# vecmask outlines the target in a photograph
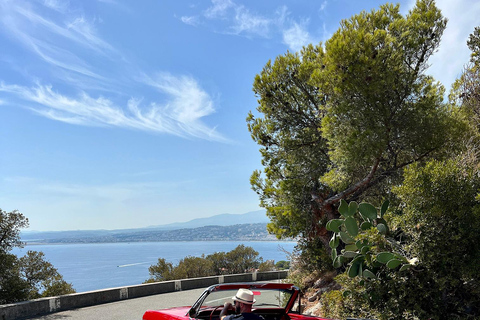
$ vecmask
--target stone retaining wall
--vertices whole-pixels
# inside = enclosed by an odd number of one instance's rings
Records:
[[[200,288],[205,288],[211,285],[225,283],[264,281],[283,279],[287,277],[288,271],[271,271],[269,272],[258,272],[242,274],[226,275],[198,278],[169,281],[114,288],[72,294],[54,297],[43,298],[30,301],[4,305],[0,305],[0,320],[11,320],[32,317],[62,311],[113,302],[128,299],[176,291]]]

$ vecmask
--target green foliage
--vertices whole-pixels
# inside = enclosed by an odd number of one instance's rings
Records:
[[[476,27],[473,33],[469,36],[469,40],[467,42],[468,48],[472,51],[471,56],[471,60],[470,60],[474,65],[478,66],[480,62],[480,27]]]
[[[20,229],[28,227],[28,219],[21,213],[17,209],[11,212],[7,212],[0,209],[0,251],[5,253],[9,251],[14,247],[21,247],[22,245],[20,238]]]
[[[270,218],[269,231],[280,237],[298,237],[299,245],[292,278],[299,284],[304,284],[320,271],[328,270],[331,261],[340,274],[336,279],[343,289],[324,295],[323,305],[327,316],[342,318],[348,316],[383,319],[478,319],[480,315],[480,291],[478,267],[480,261],[479,204],[480,162],[477,158],[480,133],[479,55],[480,31],[477,27],[467,43],[473,54],[471,63],[454,87],[449,104],[444,103],[444,86],[425,74],[429,58],[438,47],[447,22],[433,0],[417,0],[415,6],[404,16],[398,6],[388,4],[370,12],[363,12],[343,21],[339,30],[323,45],[310,45],[297,53],[288,53],[269,62],[255,79],[253,89],[258,98],[258,116],[250,113],[247,120],[252,137],[260,146],[264,170],[252,173],[251,182]],[[387,198],[394,204],[388,213],[388,202],[377,208],[366,202],[356,203],[360,198],[376,204]]]
[[[351,316],[351,314],[345,315],[343,314],[345,307],[343,301],[343,297],[342,293],[338,290],[334,290],[326,292],[322,296],[322,314],[327,314],[331,317],[338,319],[344,319]]]
[[[356,237],[350,234],[354,239],[356,248],[348,244],[338,255],[336,268],[347,262],[347,271],[336,278],[342,289],[330,292],[322,297],[325,315],[336,318],[353,317],[384,319],[478,319],[480,315],[480,290],[478,268],[480,261],[480,252],[477,247],[480,240],[480,236],[477,231],[480,226],[480,164],[477,153],[480,105],[478,95],[478,55],[472,54],[472,64],[467,67],[463,75],[455,84],[450,97],[453,110],[463,117],[473,130],[466,130],[468,137],[461,145],[463,152],[453,153],[448,160],[432,160],[425,163],[415,162],[404,171],[403,182],[392,189],[398,198],[398,208],[384,217],[387,207],[385,203],[375,215],[389,220],[389,224],[363,220],[373,219],[374,215],[366,210],[355,216],[361,226]],[[345,223],[352,215],[346,211],[347,203],[340,204],[342,218],[326,226],[337,234],[341,231],[351,233]],[[478,51],[478,27],[467,43],[472,50]],[[333,243],[335,248],[342,248],[340,244]],[[365,272],[372,267],[372,272]]]
[[[261,205],[267,209],[267,214],[270,218],[269,231],[280,237],[294,237],[302,233],[313,218],[311,210],[311,192],[318,193],[322,188],[317,178],[328,169],[330,162],[326,153],[327,145],[319,131],[321,120],[318,109],[323,100],[315,86],[309,83],[311,75],[318,66],[324,54],[321,46],[314,47],[310,45],[298,53],[290,53],[277,57],[273,63],[269,61],[260,74],[255,77],[253,88],[256,95],[260,97],[258,111],[262,113],[264,118],[255,117],[251,111],[247,117],[248,127],[253,139],[261,146],[262,163],[265,167],[265,172],[255,171],[250,180],[253,189],[259,194]]]
[[[390,191],[390,187],[401,182],[403,169],[410,163],[436,158],[441,159],[464,146],[460,143],[467,133],[465,125],[451,107],[443,101],[444,88],[424,73],[428,66],[428,59],[438,47],[447,22],[432,0],[420,0],[407,15],[403,16],[398,6],[385,5],[374,11],[361,13],[341,23],[340,29],[324,44],[310,45],[295,53],[288,52],[267,63],[254,82],[253,89],[258,99],[257,114],[250,112],[247,118],[248,128],[254,141],[259,144],[264,171],[256,170],[251,177],[251,183],[270,219],[268,230],[279,237],[300,237],[309,249],[316,245],[322,247],[311,260],[318,261],[328,252],[332,233],[324,229],[329,220],[338,218],[337,208],[341,199],[379,201]],[[384,234],[389,230],[383,225],[378,227]],[[346,223],[354,231],[353,219]]]
[[[432,161],[423,168],[414,165],[405,172],[405,184],[395,189],[405,204],[404,214],[398,223],[405,230],[409,229],[412,239],[411,244],[408,248],[409,252],[416,255],[424,269],[420,280],[423,285],[427,284],[436,289],[435,297],[439,300],[429,308],[435,308],[438,313],[455,313],[464,315],[463,318],[473,318],[467,311],[476,309],[476,315],[480,317],[480,277],[478,272],[478,266],[480,262],[480,252],[477,247],[480,240],[480,235],[477,231],[480,226],[480,207],[479,198],[480,186],[479,163],[478,159],[465,158],[461,156],[445,162]]]
[[[199,257],[187,256],[179,261],[178,265],[174,268],[173,273],[175,279],[183,279],[199,277],[203,277],[212,275],[212,263],[207,259],[203,257]]]
[[[251,247],[246,246],[242,245],[238,245],[235,249],[226,253],[227,265],[228,272],[233,274],[238,273],[242,273],[258,268],[260,261],[258,257],[259,253]]]
[[[334,319],[346,319],[350,318],[367,319],[380,319],[375,313],[370,311],[368,306],[369,304],[366,293],[365,285],[362,285],[360,278],[350,278],[347,274],[342,274],[336,277],[336,281],[342,284],[343,292],[340,290],[332,290],[322,295],[321,300],[321,306],[322,314]]]
[[[43,280],[43,285],[45,289],[40,296],[44,297],[48,297],[57,296],[74,293],[76,292],[71,283],[66,282],[61,275],[58,273],[52,277]]]
[[[72,286],[72,285],[64,281],[62,276],[58,272],[56,268],[49,262],[45,260],[44,253],[35,251],[28,250],[26,255],[20,258],[19,261],[20,273],[23,279],[25,279],[29,286],[30,290],[29,295],[29,299],[34,299],[49,296],[49,294],[54,294],[58,295],[63,294],[76,293]]]
[[[478,135],[480,131],[480,27],[476,27],[473,33],[471,34],[467,43],[469,47],[472,51],[471,56],[471,63],[466,65],[460,78],[456,80],[450,93],[449,99],[452,104],[460,106],[460,112],[466,120],[474,129]],[[475,143],[479,144],[476,140]]]
[[[409,260],[404,255],[402,245],[391,236],[389,230],[386,220],[383,217],[387,210],[389,202],[385,201],[379,210],[369,203],[364,202],[359,205],[355,202],[348,203],[342,199],[338,211],[342,214],[340,219],[332,220],[327,223],[327,230],[332,231],[333,235],[329,245],[332,249],[332,259],[334,268],[339,268],[346,265],[348,276],[352,278],[359,276],[366,281],[377,278],[385,269],[395,269],[399,268],[402,271],[407,270],[417,260],[413,259]],[[340,247],[340,241],[344,242],[343,249],[338,253],[336,248]]]
[[[278,270],[285,270],[290,268],[290,261],[280,260],[282,261],[278,261],[275,265],[275,268]]]
[[[9,303],[28,300],[29,286],[25,279],[20,276],[18,261],[16,256],[8,253],[0,252],[0,304],[4,304]]]
[[[175,279],[173,271],[174,267],[172,263],[168,262],[163,258],[159,258],[157,263],[156,265],[152,265],[149,267],[149,271],[150,277],[146,282],[152,282],[167,281]]]
[[[262,262],[259,264],[258,271],[263,272],[268,271],[275,270],[275,265],[273,261],[272,260],[269,260]]]
[[[209,276],[225,274],[231,274],[249,272],[259,269],[262,271],[269,271],[275,268],[273,262],[269,261],[263,262],[263,259],[258,257],[258,252],[251,247],[240,245],[228,252],[217,252],[206,256],[196,257],[188,256],[184,258],[175,266],[163,258],[159,258],[157,264],[149,267],[150,278],[144,282],[153,282]]]
[[[294,269],[301,269],[308,273],[311,273],[315,271],[320,271],[320,272],[332,270],[331,260],[330,259],[329,254],[325,248],[322,239],[318,238],[312,239],[304,239],[300,238],[297,243],[294,254],[295,258]]]
[[[322,136],[328,141],[330,157],[334,164],[330,174],[324,176],[322,181],[336,189],[346,189],[351,182],[363,179],[378,161],[378,171],[395,173],[401,166],[410,161],[418,159],[420,154],[430,154],[445,144],[445,133],[450,131],[451,121],[446,107],[442,102],[444,88],[422,73],[426,68],[428,59],[438,47],[446,22],[432,1],[418,1],[416,6],[404,18],[399,12],[399,6],[383,5],[376,11],[360,13],[347,20],[342,21],[340,29],[325,43],[326,56],[324,62],[325,68],[317,68],[312,76],[312,82],[329,94],[325,107],[325,115],[322,120]]]
[[[480,168],[478,159],[466,158],[462,155],[445,161],[430,161],[424,166],[413,164],[405,171],[403,184],[393,188],[400,200],[401,215],[386,214],[389,218],[393,230],[383,234],[378,229],[378,222],[373,221],[371,229],[359,230],[353,246],[346,246],[336,258],[347,264],[347,271],[335,279],[343,288],[338,292],[324,297],[324,303],[328,306],[337,305],[328,316],[337,316],[344,315],[382,319],[477,319],[480,315],[480,278],[477,267],[480,263],[480,252],[477,247],[480,240],[480,235],[477,231],[480,227]],[[362,221],[365,217],[358,213],[355,218]],[[377,220],[382,215],[377,210]],[[342,224],[339,229],[347,229]]]
[[[211,266],[213,274],[216,275],[221,275],[226,273],[228,269],[228,263],[227,254],[224,252],[216,252],[212,254],[211,254],[206,257],[207,260],[211,262]]]
[[[10,212],[6,212],[0,209],[0,304],[29,300],[43,297],[66,294],[75,292],[71,284],[64,281],[62,277],[54,266],[46,260],[42,252],[28,251],[24,257],[18,258],[15,255],[8,253],[13,247],[23,246],[20,240],[20,229],[24,228],[28,226],[28,219],[21,213],[16,210]]]

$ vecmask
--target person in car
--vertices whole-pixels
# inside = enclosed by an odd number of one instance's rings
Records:
[[[226,302],[220,314],[220,320],[265,320],[262,316],[252,312],[252,307],[255,302],[254,295],[251,290],[240,288],[232,299],[235,303]],[[230,315],[226,315],[229,310],[234,310],[235,314]]]

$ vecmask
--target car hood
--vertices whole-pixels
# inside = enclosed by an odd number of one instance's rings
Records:
[[[189,318],[187,314],[190,309],[190,307],[177,307],[173,308],[158,310],[147,310],[143,317],[144,320],[151,320],[174,319],[180,319],[184,320]]]

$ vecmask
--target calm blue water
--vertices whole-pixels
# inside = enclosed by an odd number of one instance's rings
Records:
[[[66,281],[72,284],[77,292],[140,284],[149,278],[148,267],[157,263],[158,258],[163,258],[175,265],[183,258],[187,256],[197,256],[206,255],[216,252],[227,252],[232,250],[240,244],[254,248],[264,260],[288,260],[288,255],[283,251],[292,252],[296,242],[273,242],[268,241],[248,242],[220,241],[201,241],[199,242],[154,242],[120,243],[82,244],[32,245],[28,245],[21,249],[16,247],[12,252],[18,256],[23,256],[28,250],[41,251],[45,254],[45,259],[54,265]]]

